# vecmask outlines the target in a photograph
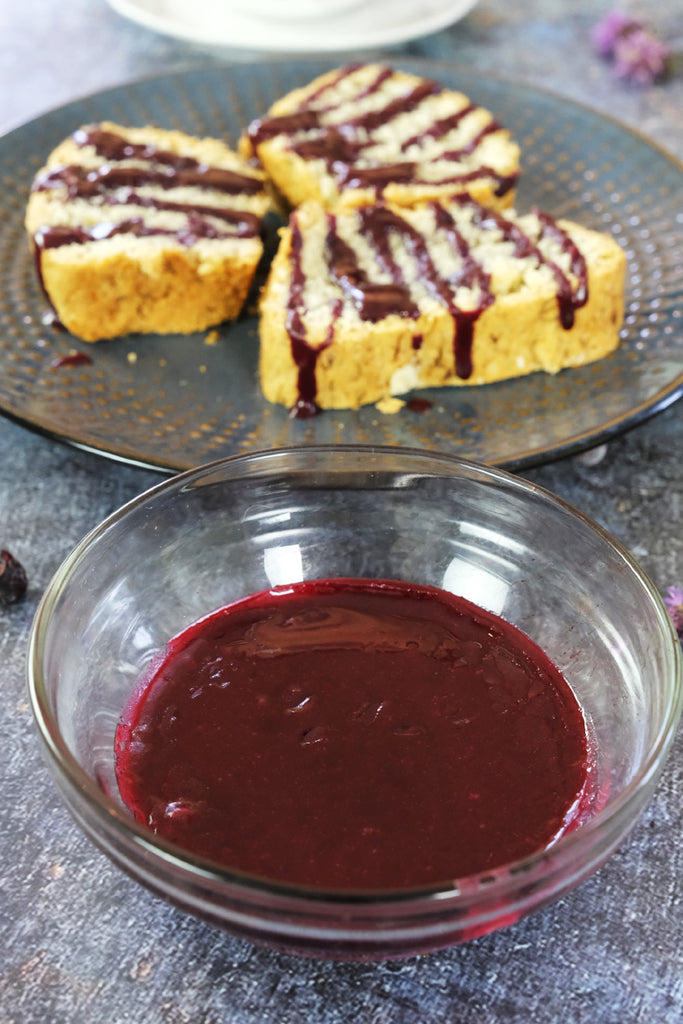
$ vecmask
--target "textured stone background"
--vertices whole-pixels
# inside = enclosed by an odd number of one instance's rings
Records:
[[[231,938],[176,911],[137,887],[91,846],[64,811],[43,763],[26,698],[25,651],[30,624],[41,594],[63,558],[91,526],[159,478],[56,443],[0,419],[0,543],[23,561],[32,582],[25,602],[0,611],[0,717],[2,802],[0,806],[0,1024],[200,1024],[293,1024],[299,1022],[386,1024],[554,1024],[678,1024],[683,1018],[683,810],[683,738],[679,735],[654,799],[624,845],[596,875],[569,896],[511,928],[445,952],[394,963],[371,965],[321,963],[273,953]],[[613,81],[608,68],[594,57],[586,40],[588,28],[608,5],[590,0],[517,0],[516,4],[483,2],[453,29],[410,44],[399,51],[499,69],[592,104],[642,130],[683,157],[683,77],[641,92]],[[16,4],[0,3],[0,129],[7,129],[69,99],[130,78],[219,59],[126,23],[101,0],[26,0]],[[600,522],[634,553],[662,592],[673,582],[683,586],[683,408],[680,403],[604,447],[526,473]],[[679,0],[659,2],[655,21],[664,38],[683,49],[683,14]],[[654,4],[622,4],[630,12],[655,18]]]

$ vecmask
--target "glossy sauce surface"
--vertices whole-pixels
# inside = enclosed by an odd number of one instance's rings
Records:
[[[285,882],[338,889],[396,889],[438,883],[490,869],[542,849],[582,819],[588,803],[588,745],[583,715],[567,682],[535,645],[506,622],[444,591],[399,582],[339,579],[311,581],[254,595],[206,617],[177,636],[134,693],[122,717],[116,736],[116,768],[121,796],[136,818],[170,841],[231,868]]]

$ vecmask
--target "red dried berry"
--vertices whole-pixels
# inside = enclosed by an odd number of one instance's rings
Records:
[[[10,605],[19,601],[26,595],[28,583],[28,577],[21,563],[8,551],[3,549],[0,553],[0,604]]]

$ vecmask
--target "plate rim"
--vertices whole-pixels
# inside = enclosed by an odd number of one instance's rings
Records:
[[[635,427],[661,412],[683,397],[683,365],[681,371],[649,397],[594,428],[576,431],[562,441],[529,446],[513,454],[485,459],[487,464],[515,471],[551,462],[599,445]],[[142,89],[146,86],[204,75],[227,75],[255,68],[265,69],[280,66],[314,66],[319,75],[322,66],[333,67],[345,56],[341,51],[334,62],[331,54],[292,56],[268,55],[258,59],[238,60],[207,65],[192,63],[185,67],[141,75],[73,98],[65,103],[60,103],[15,127],[0,133],[0,145],[5,145],[13,136],[36,129],[43,122],[52,118],[68,116],[69,110],[89,101],[106,102],[107,96],[129,88]],[[683,180],[683,160],[655,139],[620,119],[592,105],[516,76],[487,70],[470,64],[418,56],[377,54],[375,58],[398,68],[407,67],[415,73],[438,78],[440,68],[454,76],[468,76],[542,96],[549,102],[566,104],[615,127],[672,164]],[[4,401],[0,393],[0,415],[51,439],[113,460],[166,474],[181,472],[194,467],[194,461],[183,462],[143,453],[125,444],[115,444],[110,440],[76,437],[40,416],[26,413]],[[430,389],[432,394],[445,389]]]

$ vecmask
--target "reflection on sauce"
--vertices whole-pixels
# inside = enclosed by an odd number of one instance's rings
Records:
[[[124,712],[116,736],[116,772],[123,800],[138,819],[167,840],[228,867],[284,882],[339,889],[396,889],[438,883],[489,869],[543,849],[588,814],[589,763],[585,725],[579,705],[563,677],[535,645],[503,620],[436,588],[376,580],[336,579],[305,582],[250,596],[195,623],[170,642],[162,658],[139,685]]]

